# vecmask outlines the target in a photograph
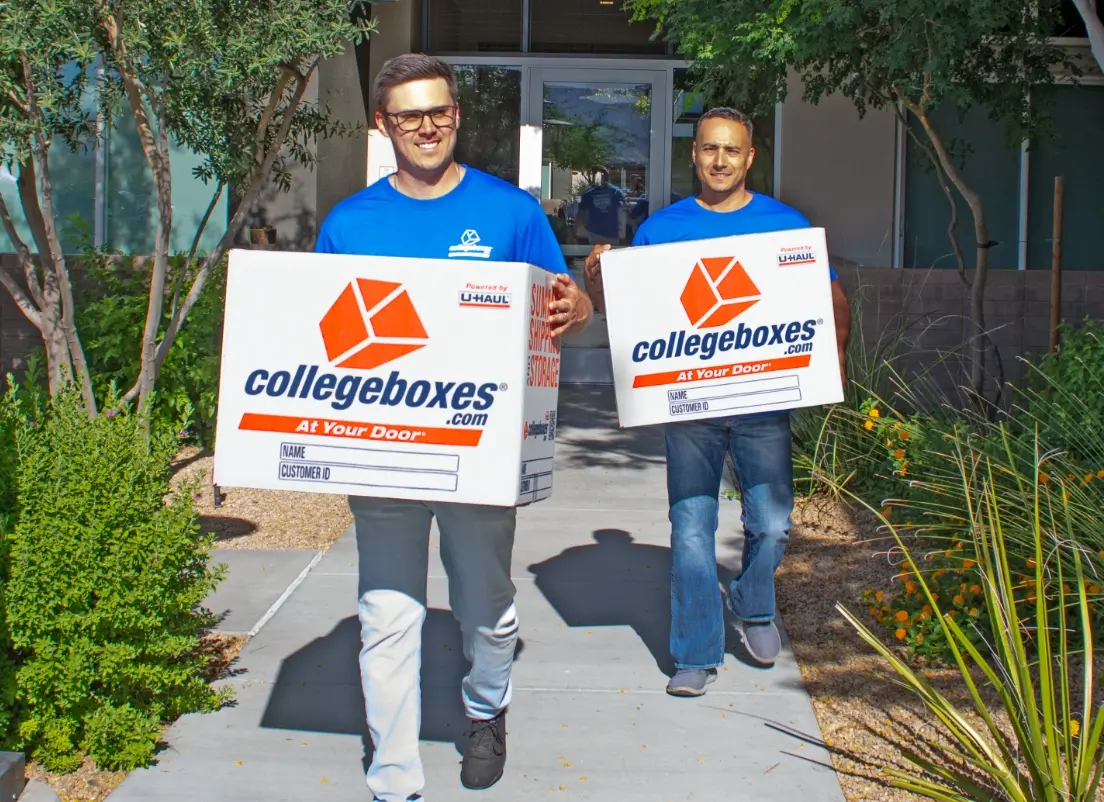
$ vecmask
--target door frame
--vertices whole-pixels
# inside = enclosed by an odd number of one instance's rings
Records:
[[[648,84],[651,88],[651,105],[649,166],[646,190],[648,194],[650,211],[660,208],[669,202],[671,176],[670,161],[671,111],[671,71],[666,69],[646,69],[609,66],[599,69],[560,65],[532,67],[528,72],[528,81],[523,75],[523,87],[528,83],[528,92],[523,88],[522,109],[523,146],[520,151],[520,184],[539,198],[543,157],[543,104],[545,83],[577,83],[597,86],[615,84]],[[562,246],[566,257],[585,256],[590,246]],[[652,204],[655,198],[664,202]],[[526,137],[526,129],[532,132]]]
[[[607,65],[598,69],[561,64],[531,68],[523,78],[522,139],[519,176],[522,187],[539,198],[543,165],[543,133],[544,87],[546,83],[574,83],[597,86],[622,85],[649,85],[651,89],[651,111],[648,173],[646,187],[651,212],[669,203],[671,178],[670,151],[673,99],[671,95],[673,74],[671,69],[646,69]],[[561,355],[560,381],[566,384],[613,384],[613,372],[609,348],[564,345]],[[589,254],[590,245],[561,245],[565,257],[570,261]]]

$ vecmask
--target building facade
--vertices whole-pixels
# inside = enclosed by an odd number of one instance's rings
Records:
[[[539,198],[580,282],[582,258],[596,240],[625,246],[647,214],[697,190],[690,154],[695,122],[703,103],[688,85],[685,66],[666,42],[654,38],[652,23],[631,23],[619,0],[382,0],[372,5],[380,27],[369,43],[321,66],[311,96],[346,122],[364,124],[364,135],[319,142],[317,169],[298,173],[291,194],[268,192],[253,211],[252,222],[276,227],[279,247],[310,249],[319,222],[338,201],[391,172],[394,160],[387,140],[368,130],[374,110],[368,89],[382,62],[397,54],[414,50],[439,55],[457,68],[463,121],[458,148],[459,160],[523,187]],[[750,180],[753,189],[780,198],[826,229],[832,258],[845,275],[867,275],[875,286],[901,285],[901,279],[872,271],[955,267],[947,230],[950,209],[939,185],[893,111],[872,111],[861,119],[847,99],[831,96],[815,106],[802,101],[800,80],[793,78],[787,100],[755,123],[756,164]],[[1075,85],[1058,85],[1055,100],[1056,138],[1052,141],[1008,145],[1002,126],[978,111],[960,119],[952,109],[934,115],[943,136],[969,149],[963,174],[984,198],[992,237],[991,264],[995,271],[1046,271],[1050,265],[1054,176],[1065,181],[1063,263],[1069,271],[1104,271],[1098,232],[1104,229],[1104,206],[1097,197],[1104,178],[1104,76],[1095,71]],[[92,154],[62,154],[67,204],[87,221],[95,242],[124,250],[141,250],[152,239],[153,190],[133,132],[117,132]],[[587,330],[565,341],[564,381],[609,381],[608,337],[601,318]],[[182,244],[210,201],[211,188],[189,178],[190,153],[174,153],[174,199]],[[1056,32],[1065,46],[1088,55],[1088,42],[1070,3],[1069,27]],[[957,237],[971,267],[973,231],[965,204],[960,203]],[[1040,282],[1008,275],[997,284],[1026,288]],[[10,192],[10,176],[0,175],[0,191]],[[1098,314],[1088,297],[1082,292],[1077,301]],[[214,215],[225,227],[225,200]],[[214,225],[204,241],[223,233]],[[0,232],[0,252],[11,250]]]

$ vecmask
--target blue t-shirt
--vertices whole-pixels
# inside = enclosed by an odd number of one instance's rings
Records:
[[[597,235],[618,238],[620,230],[620,212],[625,196],[620,190],[609,184],[591,186],[580,195],[579,210],[588,212],[585,223],[587,231]]]
[[[320,253],[531,263],[555,273],[567,273],[568,269],[560,246],[539,202],[521,188],[466,166],[464,176],[455,188],[442,197],[426,200],[410,198],[393,188],[389,179],[382,179],[336,205],[322,224],[314,250]]]
[[[633,246],[651,245],[750,234],[773,232],[811,227],[810,222],[798,211],[766,195],[754,193],[750,201],[740,209],[728,212],[711,211],[700,205],[694,196],[687,198],[655,212],[642,223],[633,239]],[[829,265],[831,279],[835,281],[838,277],[834,269]]]
[[[693,196],[656,211],[642,223],[633,240],[633,246],[652,245],[738,235],[773,232],[811,227],[809,221],[798,211],[768,196],[754,192],[750,201],[740,209],[728,212],[715,212],[702,207]],[[785,410],[764,412],[742,413],[740,417],[751,418],[790,414]],[[834,269],[829,265],[831,280],[835,281],[838,277]]]

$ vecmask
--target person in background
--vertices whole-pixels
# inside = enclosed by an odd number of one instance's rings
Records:
[[[606,168],[599,168],[596,175],[596,183],[584,190],[580,197],[576,219],[577,230],[585,233],[589,244],[607,244],[619,242],[622,238],[623,212],[626,195],[621,189],[609,183]]]
[[[674,696],[700,696],[717,676],[724,657],[724,604],[728,607],[751,658],[762,666],[772,666],[781,650],[780,634],[774,622],[776,611],[774,576],[788,544],[794,498],[789,411],[737,415],[665,425],[669,514],[672,527],[671,620],[670,651],[677,670],[666,688]],[[755,157],[752,122],[745,114],[729,108],[714,108],[699,118],[692,156],[702,187],[701,193],[654,212],[638,229],[632,244],[637,246],[805,228],[811,225],[799,212],[772,198],[747,190],[746,179]],[[741,570],[724,595],[718,594],[715,539],[718,522],[718,500],[726,453],[732,457],[741,498],[744,535]],[[850,307],[834,270],[829,266],[840,369],[844,378],[845,353],[850,329]],[[599,255],[611,246],[596,245],[585,261],[586,285],[598,311],[605,312]]]
[[[426,614],[428,550],[432,518],[437,517],[441,536],[441,555],[449,580],[450,607],[461,626],[465,656],[473,663],[462,684],[463,703],[471,725],[462,749],[461,783],[472,790],[490,787],[502,776],[506,758],[506,709],[511,699],[510,677],[519,627],[510,572],[516,517],[514,508],[350,496],[358,551],[358,610],[362,641],[360,668],[368,726],[374,748],[366,779],[369,790],[379,802],[418,800],[425,781],[419,753],[421,630]],[[479,261],[527,262],[556,273],[550,315],[553,337],[587,324],[593,311],[589,299],[573,282],[547,218],[537,201],[520,188],[454,161],[460,115],[455,75],[446,63],[425,55],[405,54],[384,63],[375,81],[376,125],[394,146],[397,171],[338,204],[324,221],[316,243],[316,252]]]

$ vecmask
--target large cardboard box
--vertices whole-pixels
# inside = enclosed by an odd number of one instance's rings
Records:
[[[842,402],[843,392],[839,368],[826,242],[823,228],[790,231],[629,248],[606,252],[601,258],[618,416],[623,427],[790,409]]]
[[[550,273],[526,264],[408,259],[234,250],[229,259],[214,472],[216,485],[510,506],[546,499],[551,494],[560,355],[549,335]]]

